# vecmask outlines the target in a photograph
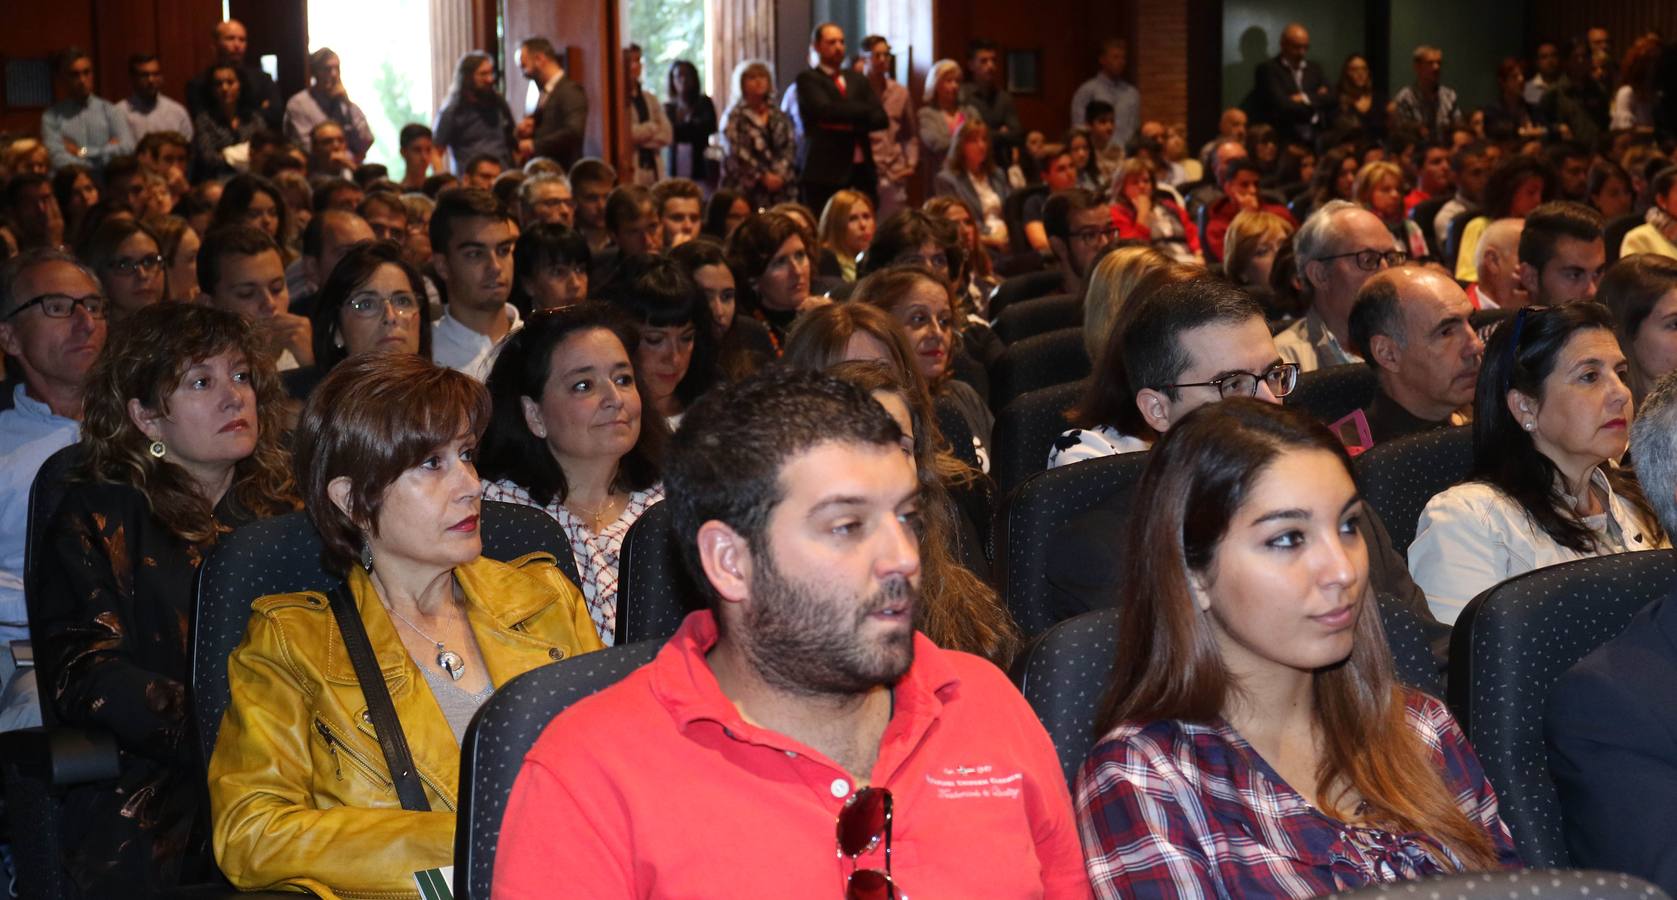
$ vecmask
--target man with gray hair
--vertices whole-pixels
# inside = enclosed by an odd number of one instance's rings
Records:
[[[358,164],[364,158],[375,139],[369,124],[361,109],[349,99],[341,75],[339,57],[333,50],[322,47],[311,54],[307,60],[312,84],[291,97],[286,103],[283,121],[284,133],[289,140],[311,154],[314,128],[328,122],[336,123],[342,130],[347,148]]]
[[[96,275],[70,255],[50,248],[23,252],[0,268],[0,345],[20,383],[0,401],[0,685],[6,686],[0,706],[0,731],[39,723],[39,708],[31,683],[11,684],[14,665],[11,643],[29,638],[23,591],[23,569],[29,493],[38,468],[51,454],[79,440],[83,385],[106,337],[106,301]]]
[[[1277,349],[1286,361],[1297,363],[1303,371],[1364,361],[1350,349],[1349,318],[1359,290],[1374,272],[1406,261],[1406,254],[1396,248],[1393,237],[1380,220],[1370,212],[1348,201],[1331,201],[1307,219],[1293,239],[1300,286],[1311,303],[1307,315],[1275,337]]]
[[[1457,282],[1435,269],[1406,264],[1372,275],[1358,292],[1349,320],[1350,340],[1376,374],[1377,387],[1372,403],[1361,412],[1374,443],[1437,428],[1465,424],[1473,398],[1484,347],[1468,320],[1473,308]]]
[[[1458,105],[1456,91],[1441,84],[1442,62],[1442,51],[1433,46],[1421,45],[1414,50],[1412,57],[1415,79],[1414,84],[1404,87],[1393,100],[1396,122],[1409,124],[1417,129],[1425,140],[1437,141],[1448,137],[1452,129],[1463,122],[1463,113]]]
[[[1479,278],[1478,282],[1469,285],[1467,295],[1474,308],[1485,310],[1504,308],[1513,309],[1528,305],[1531,299],[1520,281],[1518,248],[1525,223],[1524,218],[1505,218],[1494,221],[1485,228],[1475,252],[1474,259]]]
[[[1667,892],[1677,891],[1677,704],[1670,702],[1677,679],[1677,597],[1668,594],[1639,611],[1619,635],[1596,649],[1560,678],[1550,698],[1545,723],[1551,773],[1558,789],[1565,836],[1574,865],[1627,873],[1652,881]],[[1643,490],[1666,534],[1677,531],[1677,374],[1668,374],[1646,395],[1632,430],[1630,449]]]
[[[542,173],[531,175],[521,183],[518,190],[520,223],[521,229],[526,230],[536,223],[555,223],[573,228],[575,203],[569,179],[564,174]]]

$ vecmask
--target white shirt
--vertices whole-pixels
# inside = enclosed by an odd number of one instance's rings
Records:
[[[1055,441],[1048,454],[1047,468],[1051,469],[1081,461],[1146,450],[1150,447],[1146,441],[1123,434],[1113,427],[1103,425],[1090,429],[1071,429],[1061,434]]]
[[[434,325],[432,337],[433,345],[433,359],[436,364],[454,369],[484,382],[494,362],[500,344],[487,336],[464,325],[446,312]],[[523,325],[516,307],[508,303],[503,308],[509,322],[509,335]]]
[[[1440,623],[1453,624],[1467,604],[1480,593],[1506,579],[1542,567],[1613,552],[1657,549],[1648,526],[1627,503],[1613,493],[1599,467],[1592,475],[1592,486],[1606,496],[1605,514],[1585,520],[1601,538],[1598,553],[1580,553],[1560,545],[1532,521],[1521,506],[1497,488],[1479,481],[1456,485],[1434,496],[1423,509],[1408,557],[1411,576],[1427,596],[1429,609]]]

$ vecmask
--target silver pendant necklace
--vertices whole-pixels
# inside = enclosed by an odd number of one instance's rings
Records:
[[[392,607],[386,607],[390,612],[425,640],[433,644],[437,648],[436,665],[448,674],[457,683],[464,676],[465,662],[459,654],[446,648],[443,642],[435,640],[408,620]]]

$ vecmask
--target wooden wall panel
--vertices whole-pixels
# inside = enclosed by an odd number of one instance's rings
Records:
[[[505,0],[503,25],[506,97],[516,116],[524,115],[528,85],[516,63],[518,43],[531,36],[546,36],[560,51],[568,78],[575,78],[584,87],[589,99],[589,120],[584,153],[604,158],[621,172],[625,168],[621,163],[627,159],[627,129],[623,122],[624,99],[621,65],[621,32],[616,1],[608,0]]]
[[[1666,36],[1667,40],[1677,33],[1677,4],[1664,0],[1600,0],[1590,3],[1579,3],[1574,0],[1527,0],[1525,22],[1526,47],[1528,54],[1540,41],[1563,41],[1574,36],[1582,36],[1589,27],[1605,27],[1610,31],[1614,56],[1620,60],[1636,36],[1651,30]]]
[[[706,0],[706,35],[709,55],[710,93],[721,117],[733,99],[734,86],[731,79],[733,71],[739,62],[750,59],[761,59],[770,62],[771,70],[776,56],[776,4],[771,0]],[[782,90],[797,73],[779,73],[778,85]]]

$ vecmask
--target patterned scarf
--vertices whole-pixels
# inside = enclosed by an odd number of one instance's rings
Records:
[[[1645,218],[1646,222],[1654,227],[1669,241],[1677,244],[1677,219],[1663,211],[1657,206],[1652,206],[1646,211]]]

